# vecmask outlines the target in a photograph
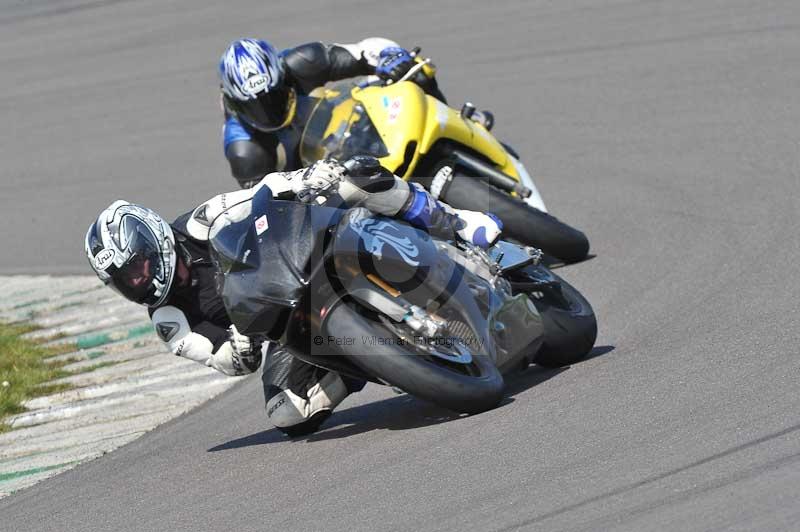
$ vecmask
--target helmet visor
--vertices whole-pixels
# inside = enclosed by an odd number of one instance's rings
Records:
[[[227,97],[227,103],[230,109],[242,120],[251,126],[262,131],[272,131],[286,126],[291,121],[295,106],[295,94],[294,89],[283,87],[271,89],[267,92],[262,92],[254,99],[243,101]]]
[[[156,239],[151,230],[141,222],[132,217],[125,217],[122,222],[126,247],[130,255],[124,264],[113,272],[109,284],[126,298],[136,303],[144,304],[149,306],[155,304],[159,297],[157,284],[163,284],[163,266],[161,253]]]

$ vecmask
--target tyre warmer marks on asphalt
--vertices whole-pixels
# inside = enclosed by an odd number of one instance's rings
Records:
[[[73,385],[71,390],[29,400],[24,406],[29,410],[4,420],[13,430],[0,435],[0,498],[113,450],[135,439],[155,427],[195,407],[228,388],[240,379],[228,377],[190,361],[169,355],[155,335],[145,310],[106,290],[94,276],[0,276],[0,281],[10,296],[0,303],[0,321],[27,321],[42,327],[25,336],[46,341],[48,345],[63,344],[75,345],[76,350],[50,359],[71,361],[64,368],[71,371],[86,371],[54,381]]]

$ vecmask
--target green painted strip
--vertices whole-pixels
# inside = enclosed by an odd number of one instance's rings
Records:
[[[106,354],[106,352],[104,351],[92,351],[88,353],[86,353],[86,355],[87,359],[92,360],[97,358]]]
[[[111,333],[101,333],[99,334],[89,335],[79,338],[76,342],[78,349],[83,349],[95,347],[109,343],[114,341]]]
[[[149,333],[154,333],[154,326],[150,323],[145,324],[130,330],[130,333],[127,338],[131,338],[145,335]]]
[[[17,291],[11,293],[6,296],[10,299],[16,298],[26,294],[31,290],[15,290]]]
[[[76,301],[78,302],[74,302],[66,303],[62,305],[55,307],[54,311],[62,310],[67,308],[80,306],[86,304],[86,302],[82,301]]]
[[[73,461],[55,465],[33,468],[25,470],[7,473],[0,473],[0,482],[5,482],[32,475],[60,468],[74,464],[77,461]]]
[[[38,299],[15,305],[15,306],[11,308],[15,310],[32,306],[38,304],[46,302],[50,300],[46,298],[42,299]]]
[[[79,442],[72,444],[59,447],[55,447],[10,458],[0,460],[0,467],[9,467],[9,464],[12,464],[40,456],[61,452],[86,446],[87,442]],[[145,434],[146,430],[134,430],[136,431],[117,434],[96,440],[90,443],[103,442],[129,436]],[[115,421],[123,421],[151,414],[134,414],[129,416],[115,419]],[[77,462],[69,462],[61,465],[68,465]]]
[[[90,288],[76,290],[64,293],[61,297],[67,297],[79,295],[84,294],[101,289],[105,286],[101,284],[96,285],[98,286],[93,286]]]
[[[78,349],[84,349],[96,347],[110,343],[138,337],[153,332],[153,326],[150,324],[145,324],[130,329],[103,333],[92,334],[80,337],[76,341],[76,345]]]
[[[83,349],[100,346],[109,343],[113,341],[110,333],[101,333],[81,337],[76,341],[76,345],[78,349]]]

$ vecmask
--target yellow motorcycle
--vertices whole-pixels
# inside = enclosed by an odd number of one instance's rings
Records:
[[[305,166],[328,156],[343,160],[358,154],[369,154],[378,158],[383,166],[402,178],[420,183],[435,196],[456,208],[492,212],[504,222],[504,234],[524,244],[531,245],[562,261],[573,262],[586,259],[590,244],[583,233],[550,215],[533,181],[514,151],[496,139],[484,125],[472,119],[475,108],[467,103],[459,112],[428,94],[408,79],[427,64],[428,60],[418,60],[418,64],[399,82],[388,83],[375,77],[349,80],[316,90],[310,95],[316,99],[300,139],[299,156]]]

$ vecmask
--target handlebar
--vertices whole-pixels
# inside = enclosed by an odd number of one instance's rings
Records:
[[[430,58],[427,58],[422,61],[417,63],[414,67],[410,68],[406,74],[397,81],[397,83],[409,80],[413,76],[428,64],[432,62]],[[386,85],[390,85],[394,82],[391,80],[387,80]]]

